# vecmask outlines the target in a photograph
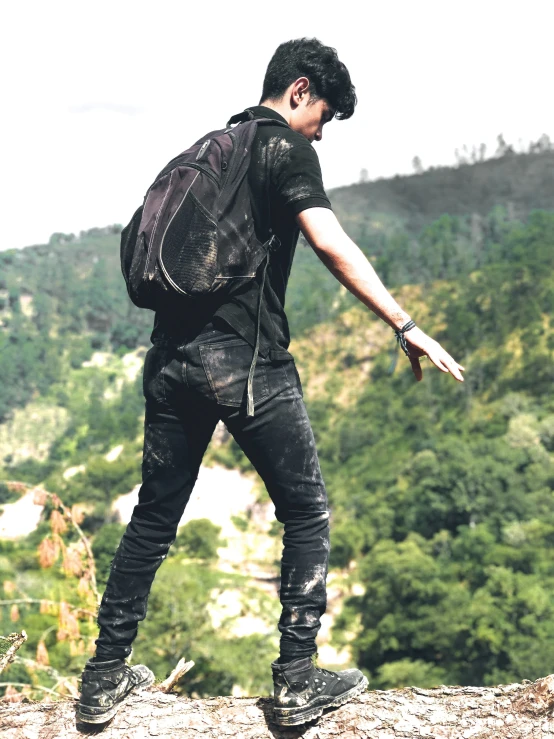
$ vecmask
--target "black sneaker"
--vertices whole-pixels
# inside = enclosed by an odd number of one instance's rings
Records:
[[[281,725],[295,725],[304,723],[320,716],[325,708],[340,706],[365,690],[368,685],[368,680],[360,670],[352,669],[335,672],[317,667],[311,657],[306,657],[284,664],[276,662],[272,663],[274,687],[274,712],[277,723]]]
[[[101,724],[110,720],[133,690],[150,686],[154,681],[154,674],[144,665],[129,666],[122,660],[117,659],[109,661],[97,662],[88,661],[82,674],[82,683],[80,700],[77,710],[77,720],[84,723]]]

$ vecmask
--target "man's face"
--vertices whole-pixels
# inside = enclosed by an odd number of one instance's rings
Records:
[[[333,118],[334,113],[325,99],[316,99],[312,101],[309,92],[302,97],[302,99],[300,103],[293,113],[291,124],[292,129],[304,135],[311,142],[322,140],[322,130],[324,125]]]

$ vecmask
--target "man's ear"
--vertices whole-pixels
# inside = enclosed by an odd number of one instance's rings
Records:
[[[291,87],[291,92],[290,96],[291,106],[293,109],[299,106],[305,98],[309,93],[309,89],[310,83],[308,77],[301,77],[296,80]]]

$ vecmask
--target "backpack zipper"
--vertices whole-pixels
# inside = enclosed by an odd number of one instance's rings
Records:
[[[178,161],[178,159],[173,163],[171,165],[171,169],[167,169],[162,170],[154,182],[149,189],[149,190],[164,176],[174,171],[178,166],[187,167],[199,170],[206,174],[210,178],[211,178],[217,186],[218,182],[216,177],[211,170],[199,164],[185,160]]]
[[[216,176],[207,168],[195,163],[187,162],[177,166],[186,166],[200,171],[207,175],[216,185],[218,184]]]
[[[233,148],[228,160],[227,161],[227,166],[224,172],[221,182],[221,190],[223,187],[230,174],[235,157],[236,159],[237,142],[235,134],[231,130],[228,134],[233,144]]]
[[[207,139],[202,145],[199,150],[196,157],[196,161],[198,161],[204,154],[208,147],[211,142],[211,139]]]

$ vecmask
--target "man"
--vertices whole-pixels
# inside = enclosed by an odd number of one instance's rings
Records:
[[[223,301],[207,303],[193,315],[182,315],[177,302],[157,312],[151,347],[144,363],[144,391],[146,403],[143,480],[138,503],[115,556],[98,618],[100,628],[96,656],[85,665],[78,719],[93,723],[105,723],[134,688],[152,684],[153,676],[147,667],[125,665],[140,620],[145,617],[147,600],[155,572],[167,554],[195,482],[204,453],[218,421],[222,420],[262,477],[284,529],[281,577],[280,657],[272,664],[276,720],[283,725],[299,724],[319,716],[324,708],[340,705],[366,688],[367,680],[358,669],[335,672],[320,669],[315,665],[316,637],[326,605],[326,580],[329,552],[329,508],[311,427],[303,401],[301,384],[289,346],[290,337],[284,309],[285,291],[300,230],[328,269],[369,308],[399,333],[418,381],[422,376],[419,358],[426,355],[436,367],[462,381],[462,367],[435,341],[424,334],[386,290],[367,259],[339,226],[324,190],[318,159],[312,144],[321,140],[324,125],[334,118],[345,119],[353,114],[357,98],[347,70],[334,50],[313,39],[300,39],[279,45],[267,68],[260,105],[250,109],[254,117],[273,119],[288,126],[265,124],[258,127],[248,171],[255,233],[263,243],[271,232],[278,237],[281,246],[270,258],[261,306],[260,347],[253,384],[254,416],[246,414],[246,383],[254,346],[259,283],[253,282]]]

